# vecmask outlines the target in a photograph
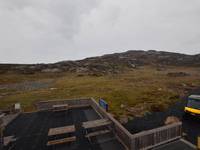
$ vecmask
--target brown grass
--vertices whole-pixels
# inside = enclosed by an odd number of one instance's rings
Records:
[[[132,107],[138,104],[145,103],[149,104],[148,112],[156,108],[152,106],[158,106],[162,108],[167,108],[171,104],[178,100],[178,97],[184,89],[186,87],[195,86],[199,86],[200,82],[200,78],[199,75],[200,71],[195,68],[180,68],[170,67],[164,71],[158,71],[152,67],[147,66],[142,68],[130,71],[125,73],[112,75],[107,75],[98,77],[90,76],[82,76],[80,77],[75,74],[65,74],[53,76],[54,75],[45,75],[41,74],[28,76],[24,75],[18,75],[14,74],[6,76],[7,75],[1,75],[0,84],[21,82],[29,80],[38,80],[43,81],[41,80],[54,78],[55,80],[54,84],[50,87],[46,89],[41,89],[30,91],[17,91],[4,91],[0,90],[0,94],[7,92],[9,92],[9,95],[3,96],[0,100],[0,108],[5,108],[12,104],[16,102],[20,102],[23,106],[26,111],[34,110],[33,103],[40,100],[59,99],[65,99],[85,97],[93,97],[97,99],[104,98],[109,104],[110,112],[118,116],[123,115],[127,113],[126,109],[119,108],[121,104],[125,105],[128,107]],[[180,72],[178,71],[186,72],[190,74],[190,76],[182,77],[168,77],[166,74],[169,72]],[[51,87],[56,88],[51,91]]]

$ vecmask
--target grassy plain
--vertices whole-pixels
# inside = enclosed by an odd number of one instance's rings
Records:
[[[142,104],[146,105],[146,111],[153,111],[153,109],[164,109],[179,99],[179,95],[183,94],[184,90],[193,87],[198,87],[200,84],[200,69],[196,68],[170,67],[159,72],[155,67],[146,66],[141,68],[133,70],[119,74],[113,74],[96,77],[97,76],[80,76],[77,74],[66,73],[58,74],[40,74],[30,75],[8,74],[4,74],[0,75],[0,84],[1,86],[6,84],[21,83],[25,81],[38,81],[42,83],[45,80],[52,79],[53,81],[48,88],[29,90],[10,89],[0,88],[0,108],[3,109],[7,108],[10,105],[17,102],[21,103],[25,111],[29,111],[34,110],[34,104],[36,101],[54,99],[62,99],[79,98],[92,97],[96,99],[102,98],[106,100],[109,104],[109,111],[117,117],[124,115],[127,115],[127,109]],[[170,72],[185,72],[191,75],[180,77],[170,77],[166,74]]]

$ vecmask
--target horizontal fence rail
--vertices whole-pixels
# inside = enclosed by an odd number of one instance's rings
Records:
[[[114,132],[123,143],[128,149],[131,149],[131,138],[132,134],[126,129],[115,119],[108,113],[102,108],[99,105],[94,99],[91,99],[91,105],[101,116],[110,120],[111,122],[112,120],[113,125],[113,129],[112,129]]]
[[[128,149],[130,149],[131,141],[131,134],[117,121],[108,113],[103,109],[102,109],[96,101],[92,98],[85,99],[79,99],[61,100],[56,100],[42,101],[38,102],[35,104],[38,110],[48,110],[52,109],[53,104],[54,105],[63,104],[67,104],[72,107],[75,106],[79,105],[79,106],[83,105],[88,105],[92,107],[102,118],[106,118],[113,122],[112,131],[113,129],[116,135],[117,135],[126,147],[128,147]]]
[[[75,106],[82,106],[80,105],[84,106],[88,105],[88,106],[90,105],[90,101],[92,100],[88,99],[71,99],[69,100],[56,100],[42,101],[38,102],[35,104],[37,109],[40,110],[47,110],[52,109],[53,104],[54,105],[67,104],[72,107]]]
[[[81,99],[63,100],[43,101],[36,103],[36,106],[38,110],[47,110],[51,109],[53,105],[62,104],[67,104],[73,108],[74,105],[74,107],[78,105],[81,106],[90,105],[102,118],[106,118],[113,122],[112,129],[115,134],[126,147],[127,149],[132,150],[143,150],[150,149],[156,146],[181,138],[182,134],[182,123],[180,122],[165,126],[151,130],[149,130],[135,134],[131,134],[128,130],[121,125],[117,120],[113,118],[111,114],[107,113],[104,109],[100,107],[98,103],[92,98],[87,98],[89,99]]]
[[[169,142],[175,140],[179,138],[181,138],[182,134],[182,124],[183,123],[180,122],[176,123],[162,127],[155,129],[146,131],[136,134],[135,133],[132,137],[132,141],[131,148],[132,150],[149,149],[156,146]]]

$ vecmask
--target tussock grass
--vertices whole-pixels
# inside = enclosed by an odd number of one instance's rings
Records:
[[[108,75],[98,77],[90,76],[79,76],[76,74],[65,74],[53,76],[54,75],[32,75],[28,77],[24,75],[10,75],[6,77],[5,75],[0,75],[1,77],[0,83],[4,84],[8,82],[11,83],[22,82],[28,80],[37,80],[50,79],[54,78],[55,82],[49,88],[30,91],[13,91],[9,92],[9,95],[0,98],[0,108],[5,108],[14,103],[19,102],[23,105],[24,110],[27,111],[34,110],[33,104],[37,101],[43,100],[56,99],[65,99],[87,97],[93,97],[96,99],[102,98],[106,100],[109,104],[109,111],[118,117],[127,113],[126,109],[120,107],[122,104],[128,107],[133,107],[138,104],[146,102],[145,103],[149,104],[148,111],[151,111],[154,105],[159,107],[166,108],[173,103],[178,100],[178,96],[183,90],[185,85],[188,86],[198,86],[200,83],[200,79],[199,75],[200,71],[195,68],[180,68],[170,67],[163,71],[158,71],[153,67],[146,66],[146,67],[134,70],[124,73],[120,74]],[[192,75],[185,77],[168,77],[166,74],[169,72],[177,72],[179,71],[186,72]],[[0,90],[1,94],[6,91]]]

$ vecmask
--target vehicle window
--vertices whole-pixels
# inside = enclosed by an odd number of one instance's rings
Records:
[[[192,108],[199,109],[200,111],[200,100],[190,99],[189,98],[187,105],[187,106]]]

